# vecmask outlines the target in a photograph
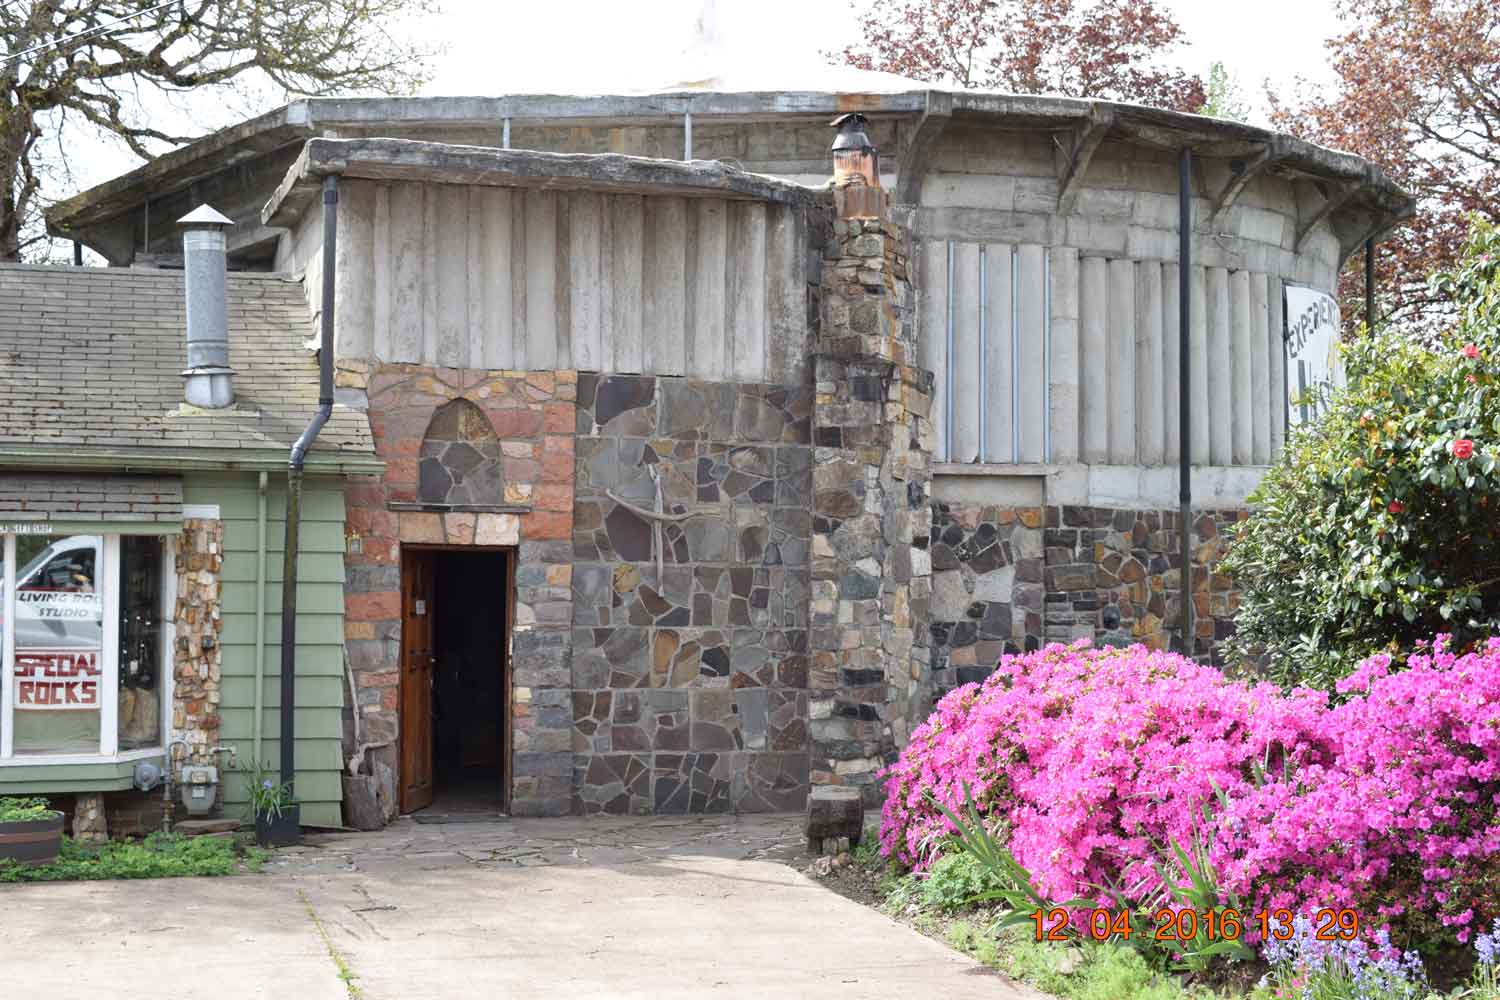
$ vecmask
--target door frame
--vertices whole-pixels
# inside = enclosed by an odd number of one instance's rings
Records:
[[[505,610],[504,633],[498,666],[501,672],[502,690],[501,811],[508,814],[510,810],[514,780],[513,754],[514,750],[514,690],[512,661],[516,600],[516,578],[519,549],[515,546],[449,544],[401,543],[398,564],[402,575],[400,593],[405,593],[406,551],[413,551],[497,554],[505,556],[503,576]],[[399,740],[405,708],[404,687],[398,684],[397,731]],[[398,769],[402,766],[403,755],[398,745],[396,757]],[[398,791],[404,787],[404,776],[398,773],[397,780]],[[433,587],[435,600],[437,584],[437,569],[435,565]],[[405,610],[403,605],[400,630],[405,631]],[[403,641],[398,638],[398,649],[405,651]]]

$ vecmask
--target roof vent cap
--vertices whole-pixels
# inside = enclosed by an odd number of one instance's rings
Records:
[[[226,239],[224,230],[234,222],[205,203],[177,221],[183,229],[183,240],[187,330],[187,367],[184,371],[186,403],[200,408],[219,409],[230,406],[234,401],[227,326],[226,271]]]

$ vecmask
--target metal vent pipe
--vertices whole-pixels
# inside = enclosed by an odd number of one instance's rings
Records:
[[[225,408],[234,402],[227,324],[225,228],[233,224],[231,220],[205,204],[177,221],[184,228],[183,237],[187,335],[187,368],[183,371],[186,401],[193,406],[212,409]]]

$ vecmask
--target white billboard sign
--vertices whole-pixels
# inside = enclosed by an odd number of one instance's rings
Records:
[[[1320,415],[1322,408],[1317,398],[1323,390],[1344,385],[1344,374],[1338,352],[1340,336],[1340,320],[1337,302],[1332,296],[1310,288],[1288,284],[1284,286],[1286,323],[1286,371],[1289,426],[1307,423]]]

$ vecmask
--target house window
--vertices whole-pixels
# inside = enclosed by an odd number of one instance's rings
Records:
[[[20,533],[3,535],[3,600],[0,604],[0,626],[4,639],[3,684],[0,688],[0,763],[85,762],[162,748],[169,694],[168,555],[162,539],[152,536]]]

